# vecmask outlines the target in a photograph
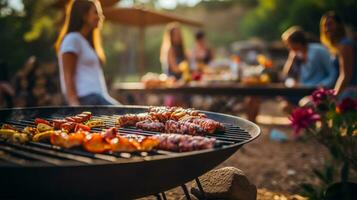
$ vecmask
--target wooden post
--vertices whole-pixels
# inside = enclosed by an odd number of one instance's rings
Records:
[[[145,26],[141,27],[140,26],[139,33],[139,70],[140,76],[144,75],[145,73],[145,67],[146,69],[145,62]]]

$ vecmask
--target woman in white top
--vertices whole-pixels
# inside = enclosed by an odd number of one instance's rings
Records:
[[[61,87],[63,94],[64,94],[69,105],[109,105],[118,104],[118,102],[109,96],[106,85],[103,72],[101,65],[105,62],[105,57],[101,42],[99,30],[104,18],[100,4],[97,0],[71,0],[67,8],[65,21],[55,45],[59,60]]]

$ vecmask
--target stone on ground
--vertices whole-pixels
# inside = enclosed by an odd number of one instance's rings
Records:
[[[236,168],[232,167],[224,167],[224,168],[213,170],[198,178],[201,183],[207,199],[221,199],[244,200],[256,200],[257,196],[257,189],[255,185],[250,182],[242,171]],[[202,197],[197,186],[195,182],[191,189],[191,193],[197,197],[197,198],[202,199]]]

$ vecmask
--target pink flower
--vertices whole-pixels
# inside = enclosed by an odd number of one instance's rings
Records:
[[[297,136],[299,133],[301,129],[303,129],[307,128],[317,121],[320,120],[320,116],[314,112],[312,108],[298,108],[294,110],[289,118],[289,119],[291,122],[291,126],[293,127],[295,135]]]
[[[338,107],[341,112],[345,112],[350,111],[357,110],[357,99],[353,100],[352,98],[346,98],[342,100],[342,101],[338,106]]]
[[[335,91],[331,89],[330,89],[321,88],[316,90],[312,93],[311,98],[312,100],[315,105],[318,105],[335,97],[336,95]]]

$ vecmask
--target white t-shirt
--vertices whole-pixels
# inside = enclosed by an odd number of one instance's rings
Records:
[[[72,32],[67,34],[64,38],[60,48],[59,62],[60,72],[61,87],[63,94],[66,94],[66,90],[63,72],[62,54],[69,52],[77,54],[77,61],[75,74],[74,79],[76,89],[78,97],[82,97],[93,93],[100,94],[104,96],[108,96],[107,88],[105,82],[103,71],[98,57],[94,50],[87,40],[78,32]]]

